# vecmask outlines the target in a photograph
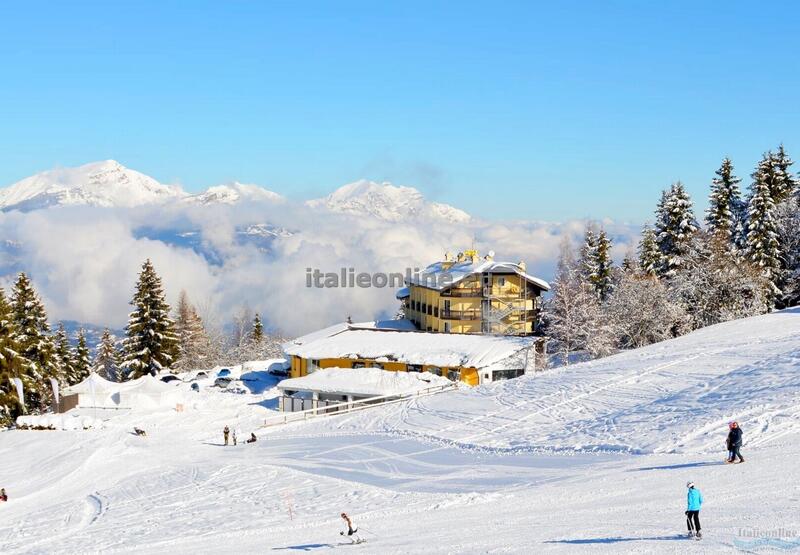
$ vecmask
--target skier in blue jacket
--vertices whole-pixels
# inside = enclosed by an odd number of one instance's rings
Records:
[[[687,509],[685,513],[687,519],[688,533],[689,537],[695,537],[699,540],[702,536],[699,518],[699,514],[703,499],[701,492],[697,489],[692,481],[688,481],[686,485],[688,489],[687,496]]]

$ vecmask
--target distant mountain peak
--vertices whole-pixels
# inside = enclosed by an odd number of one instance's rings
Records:
[[[260,202],[284,202],[285,198],[279,194],[254,184],[245,184],[235,181],[231,183],[211,187],[202,193],[187,197],[186,201],[204,205],[209,204],[234,204],[244,200]]]
[[[396,222],[427,216],[456,223],[462,223],[470,220],[469,214],[449,205],[427,201],[419,190],[412,187],[397,186],[387,182],[380,183],[362,179],[339,188],[326,197],[309,201],[307,205],[318,208],[323,207],[335,212],[367,214],[387,221]]]
[[[165,185],[148,176],[126,167],[114,160],[105,160],[71,168],[58,168],[42,172],[22,180],[6,188],[0,190],[0,210],[16,209],[25,211],[57,205],[84,205],[110,207],[131,207],[146,204],[159,203],[186,196],[180,187]]]

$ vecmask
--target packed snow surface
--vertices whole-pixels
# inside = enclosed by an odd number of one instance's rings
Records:
[[[800,308],[707,328],[681,338],[600,360],[470,389],[462,389],[356,413],[261,429],[259,425],[276,409],[276,379],[261,372],[244,373],[240,394],[206,386],[187,403],[185,411],[132,411],[107,420],[101,429],[66,431],[0,431],[0,487],[6,487],[10,502],[0,505],[0,551],[4,553],[328,553],[342,549],[362,553],[730,553],[799,550],[800,454]],[[701,513],[704,537],[699,543],[685,538],[686,481],[693,480],[705,498]],[[744,464],[724,465],[727,422],[736,418],[744,430]],[[367,542],[353,547],[342,535],[341,511],[351,514]],[[223,426],[259,436],[255,445],[222,446]],[[133,426],[147,430],[147,438],[130,434]]]

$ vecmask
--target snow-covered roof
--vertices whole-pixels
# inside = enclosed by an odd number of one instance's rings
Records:
[[[422,364],[442,367],[499,368],[524,368],[524,351],[532,345],[532,339],[518,336],[496,336],[402,331],[387,331],[379,329],[358,329],[346,328],[335,333],[320,334],[310,340],[305,336],[301,342],[290,342],[284,345],[285,354],[298,356],[307,359],[327,359],[334,358],[375,360],[379,362],[398,361],[410,364]]]
[[[397,299],[404,299],[409,297],[410,295],[410,288],[408,287],[403,287],[398,290],[395,295]]]
[[[329,368],[316,371],[304,377],[287,379],[280,382],[277,387],[281,390],[327,393],[376,396],[389,395],[395,395],[412,392],[438,386],[449,385],[453,383],[446,378],[432,374],[428,372],[416,373],[387,371],[375,368],[352,369],[342,368]]]
[[[62,390],[62,395],[83,394],[93,393],[98,394],[108,392],[118,391],[122,384],[110,381],[103,378],[96,373],[93,372],[81,382],[68,387]]]
[[[517,274],[527,281],[546,291],[550,289],[549,283],[527,273],[520,264],[483,259],[475,262],[471,258],[463,262],[437,262],[428,266],[420,273],[411,276],[405,281],[409,284],[418,285],[437,290],[444,290],[472,275],[490,272],[496,274]]]
[[[286,343],[282,346],[284,351],[288,353],[288,350],[295,346],[302,345],[325,338],[330,337],[351,329],[370,329],[412,331],[417,329],[415,325],[410,320],[404,319],[396,320],[383,320],[354,323],[342,322],[305,335],[294,339]]]

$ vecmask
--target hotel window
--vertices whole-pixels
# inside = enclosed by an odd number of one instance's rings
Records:
[[[307,373],[309,374],[319,369],[320,361],[319,359],[310,359],[308,362],[307,369]]]
[[[451,332],[451,326],[450,322],[444,322],[444,332],[447,333]]]
[[[442,371],[439,367],[431,366],[429,367],[428,367],[427,371],[438,376],[442,376]]]
[[[407,371],[410,372],[422,372],[422,365],[412,364],[408,364],[407,367]]]
[[[452,381],[459,381],[461,376],[461,373],[459,369],[448,369],[447,372],[447,378]]]
[[[434,308],[434,316],[438,318],[439,316],[439,307],[437,306],[435,307]]]
[[[433,309],[432,305],[428,305],[427,308],[427,313],[428,315],[432,315],[433,311]]]
[[[501,287],[505,286],[506,282],[504,277],[500,277],[499,279],[498,277],[498,285]]]
[[[357,369],[361,368],[365,368],[367,367],[365,363],[364,362],[360,362],[356,361],[358,362],[353,362],[352,368]]]

